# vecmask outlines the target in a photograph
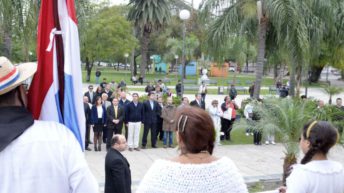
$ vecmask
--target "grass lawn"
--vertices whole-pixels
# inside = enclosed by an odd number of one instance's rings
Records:
[[[105,67],[101,69],[100,83],[104,77],[108,81],[112,81],[119,82],[123,80],[131,86],[131,80],[130,82],[131,75],[129,70],[122,70],[118,71],[111,68]],[[176,77],[176,74],[161,74],[155,73],[157,74],[148,73],[146,75],[146,79],[154,81],[154,79],[160,79],[169,78],[172,82],[165,85],[176,85],[178,79],[180,79],[180,76]],[[240,83],[237,83],[236,86],[251,86],[245,82],[248,81],[255,82],[255,74],[248,74],[243,73],[239,74],[236,74],[236,81]],[[235,73],[230,72],[227,77],[223,78],[224,77],[208,77],[212,80],[217,80],[218,83],[217,86],[228,86],[227,81],[233,81]],[[275,82],[273,78],[265,76],[263,79],[262,86],[265,87],[274,86]],[[93,70],[91,74],[91,78],[90,83],[95,83],[95,70]],[[194,80],[198,80],[199,76],[194,74],[193,76],[187,76],[187,79]],[[314,83],[309,87],[318,87],[324,85],[324,83]],[[84,69],[82,72],[83,82],[86,82],[86,72]],[[215,90],[213,94],[217,94],[217,90]],[[284,82],[288,81],[285,78]]]

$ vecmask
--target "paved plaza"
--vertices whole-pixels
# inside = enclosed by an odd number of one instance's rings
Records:
[[[215,147],[214,154],[215,156],[220,157],[226,156],[232,159],[238,167],[240,172],[244,176],[246,183],[257,182],[260,180],[280,179],[282,173],[283,157],[284,157],[283,153],[284,149],[280,143],[276,145],[263,145],[259,146],[251,145],[228,145]],[[127,151],[122,152],[129,162],[132,174],[133,190],[135,190],[139,184],[140,181],[156,159],[167,159],[172,158],[178,155],[178,151],[177,148],[171,149],[157,148],[159,149],[147,149],[139,151],[135,151],[131,152]],[[104,151],[101,152],[87,151],[86,156],[87,161],[92,172],[95,176],[99,183],[100,191],[102,191],[104,187],[105,175],[104,165],[106,152]],[[330,153],[328,158],[344,163],[344,148],[338,145]],[[102,149],[106,149],[104,143]]]

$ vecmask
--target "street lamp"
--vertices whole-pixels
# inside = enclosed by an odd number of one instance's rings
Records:
[[[126,60],[125,61],[125,65],[124,69],[125,71],[128,63],[127,61],[129,56],[129,54],[127,53],[125,53],[124,56]],[[127,77],[126,78],[127,74],[126,71],[125,73],[124,71],[125,75],[125,80]]]
[[[178,70],[177,61],[179,57],[180,56],[176,55],[174,56],[175,60],[175,69],[177,69],[176,72],[176,81],[178,78],[177,79],[178,76]]]
[[[179,14],[179,17],[182,21],[183,19],[183,38],[182,55],[182,75],[181,83],[182,85],[181,94],[183,97],[184,91],[184,75],[185,71],[184,73],[185,67],[185,38],[186,28],[185,21],[189,19],[190,17],[190,12],[188,10],[184,9],[185,10],[181,10]]]

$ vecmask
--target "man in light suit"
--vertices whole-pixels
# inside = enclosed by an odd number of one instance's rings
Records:
[[[111,146],[111,140],[114,132],[116,134],[121,134],[122,130],[123,121],[124,117],[124,112],[123,108],[118,105],[119,103],[117,98],[113,98],[112,103],[112,105],[107,108],[107,146],[106,144],[107,151]]]
[[[120,152],[124,151],[127,147],[127,143],[125,137],[122,135],[115,135],[111,140],[111,147],[108,152],[105,159],[105,184],[104,193],[131,193],[131,175],[130,166],[127,160]]]

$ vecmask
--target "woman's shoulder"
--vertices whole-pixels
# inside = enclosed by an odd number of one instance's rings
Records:
[[[342,164],[338,162],[330,160],[318,160],[316,161],[312,161],[304,165],[300,164],[293,166],[293,171],[300,172],[310,173],[327,174],[336,174],[340,173],[344,174],[344,168]]]

